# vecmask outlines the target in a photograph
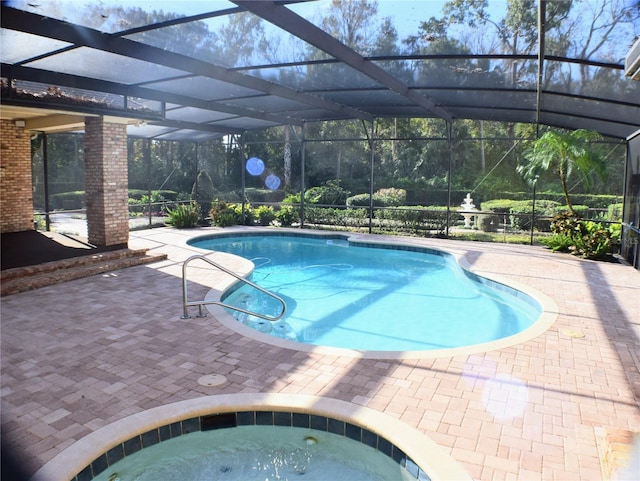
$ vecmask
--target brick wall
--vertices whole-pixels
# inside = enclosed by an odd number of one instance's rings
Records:
[[[103,118],[93,117],[86,117],[85,122],[84,153],[85,157],[85,180],[88,238],[90,243],[102,246],[111,246],[127,244],[129,235],[128,214],[128,205],[127,138],[125,125],[105,122]]]
[[[0,232],[4,233],[34,230],[33,214],[32,175],[31,163],[30,132],[21,127],[16,127],[14,121],[8,120],[0,120]]]

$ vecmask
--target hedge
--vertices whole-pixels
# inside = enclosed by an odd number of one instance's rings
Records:
[[[511,208],[509,217],[511,226],[515,229],[522,230],[531,230],[531,225],[532,201],[527,200],[523,201],[517,201]],[[550,227],[550,218],[554,216],[557,210],[560,206],[558,202],[550,200],[541,200],[536,201],[535,210],[536,219],[533,227],[539,231],[549,231]],[[545,217],[545,219],[538,218]]]
[[[446,207],[438,206],[424,207],[426,206],[400,206],[375,210],[375,217],[380,227],[391,226],[395,224],[397,228],[408,230],[415,232],[427,230],[435,230],[441,233],[445,231],[447,222],[447,211]]]
[[[151,190],[152,195],[159,195],[164,199],[168,201],[176,201],[177,199],[178,193],[174,191],[170,190]],[[140,200],[143,196],[147,196],[149,192],[148,190],[140,189],[128,189],[128,197],[133,199]]]
[[[304,210],[304,219],[306,223],[314,224],[331,225],[346,227],[362,227],[368,225],[368,213],[367,209],[359,208],[348,209],[325,207],[307,206]]]
[[[282,201],[284,197],[284,192],[280,190],[260,189],[256,188],[245,188],[245,195],[249,202],[258,204],[263,203],[278,203]]]
[[[51,196],[51,208],[55,210],[59,209],[63,210],[82,209],[85,204],[85,191],[72,191],[70,192],[66,192],[55,194]]]
[[[406,204],[407,192],[403,189],[388,188],[384,189],[380,189],[373,194],[373,207],[385,207],[398,206]],[[370,203],[370,195],[366,193],[348,197],[346,200],[346,206],[369,207]]]

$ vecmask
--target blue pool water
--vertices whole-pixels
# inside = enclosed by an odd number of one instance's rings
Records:
[[[397,351],[442,349],[473,345],[511,336],[529,327],[541,315],[541,307],[531,297],[513,289],[464,271],[451,255],[438,251],[406,246],[350,243],[345,237],[326,238],[309,235],[240,234],[232,236],[224,235],[196,238],[189,242],[193,246],[242,256],[254,262],[253,282],[283,298],[287,304],[287,315],[275,323],[232,311],[239,321],[260,331],[297,342],[360,350]],[[223,302],[255,312],[276,316],[280,311],[280,304],[246,285],[229,293]]]

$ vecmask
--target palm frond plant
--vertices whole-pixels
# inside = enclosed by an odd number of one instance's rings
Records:
[[[583,184],[587,189],[590,185],[591,173],[604,177],[605,167],[604,161],[594,153],[590,147],[590,143],[601,138],[597,132],[580,129],[567,132],[548,131],[536,140],[531,148],[524,152],[525,162],[517,166],[517,170],[525,180],[534,181],[540,172],[554,170],[558,175],[568,209],[573,215],[575,212],[569,195],[568,182],[574,172],[580,175]]]

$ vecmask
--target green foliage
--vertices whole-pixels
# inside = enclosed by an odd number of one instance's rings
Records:
[[[414,232],[418,232],[426,230],[435,230],[439,233],[443,233],[446,229],[447,217],[447,211],[446,207],[403,206],[375,210],[376,218],[382,226],[384,222],[388,227],[392,227],[396,223],[398,228]]]
[[[177,201],[178,193],[172,190],[151,190],[152,202],[157,202],[166,200],[169,201]],[[128,195],[129,199],[140,200],[146,198],[148,203],[148,190],[140,189],[128,189]]]
[[[391,188],[384,188],[386,189],[381,189],[374,193],[374,202],[378,198],[383,206],[398,206],[406,204],[407,193],[405,189]]]
[[[519,230],[531,230],[531,216],[533,205],[533,200],[527,200],[525,201],[517,201],[511,206],[509,219],[512,227]],[[552,217],[557,213],[555,209],[559,206],[558,202],[547,200],[536,200],[535,211],[536,218],[534,228],[540,231],[548,231],[550,227],[550,221],[547,219],[541,219],[538,217]]]
[[[253,214],[255,219],[256,223],[261,226],[267,226],[271,224],[275,220],[276,216],[273,207],[264,205],[262,205],[255,209]]]
[[[498,229],[502,221],[503,215],[499,214],[479,214],[476,222],[479,229],[485,232],[497,232]]]
[[[619,227],[604,227],[602,223],[581,219],[572,213],[564,213],[553,218],[551,228],[553,236],[542,242],[555,251],[569,252],[578,256],[591,259],[600,259],[611,253],[612,249],[619,239]]]
[[[168,219],[167,223],[179,229],[195,227],[198,223],[200,216],[200,209],[197,203],[193,201],[187,204],[179,204],[173,209],[167,209]]]
[[[370,195],[365,193],[366,194],[358,194],[354,196],[348,197],[346,200],[346,205],[352,207],[350,206],[359,207],[369,207],[370,203]],[[383,205],[376,205],[376,199],[374,195],[373,205],[379,207]]]
[[[231,204],[220,200],[216,200],[212,204],[210,215],[212,222],[219,227],[227,227],[233,225],[242,225],[242,207],[235,204]]]
[[[355,208],[350,209],[338,208],[309,206],[305,210],[305,221],[311,224],[330,225],[344,227],[362,227],[368,223],[368,216],[367,209]]]
[[[239,220],[238,223],[241,225],[251,226],[255,224],[255,210],[249,205],[245,205],[244,214],[244,221],[243,218],[242,204],[232,204],[232,206],[235,211],[236,215]]]
[[[611,204],[621,201],[622,197],[620,196],[599,194],[601,195],[583,194],[571,194],[572,200],[578,204],[587,206],[590,208],[607,208]],[[559,194],[556,194],[556,200]]]
[[[574,211],[569,195],[567,183],[575,170],[580,176],[586,188],[590,185],[590,173],[594,172],[604,177],[605,167],[604,162],[594,154],[590,147],[590,142],[600,139],[599,133],[579,129],[567,132],[548,131],[535,141],[532,147],[523,154],[527,162],[517,165],[517,170],[525,180],[534,182],[539,177],[540,173],[552,170],[558,174],[567,205],[570,211]]]
[[[305,201],[313,204],[336,205],[344,205],[349,194],[349,192],[341,187],[341,181],[332,179],[327,181],[323,185],[316,187],[312,187],[305,192]]]
[[[51,207],[54,209],[65,209],[69,210],[74,209],[80,209],[84,207],[85,199],[85,191],[73,191],[71,192],[66,192],[55,194],[51,196]]]
[[[541,242],[555,252],[568,252],[573,244],[573,241],[571,237],[565,234],[559,234],[555,234],[549,238],[544,239],[543,238]]]
[[[589,207],[585,205],[573,205],[573,211],[575,216],[585,218],[588,212]],[[567,213],[570,213],[569,207],[565,205],[559,205],[554,210],[554,214],[559,215]]]
[[[279,190],[275,190],[254,188],[249,188],[249,187],[245,189],[245,194],[246,198],[249,202],[257,204],[262,203],[276,203],[282,201],[283,197],[283,191]]]
[[[373,207],[387,207],[398,206],[406,204],[407,193],[405,189],[391,188],[384,189],[380,189],[373,194]],[[346,199],[346,206],[355,206],[368,207],[370,204],[370,198],[369,194],[360,194],[353,196]]]
[[[128,200],[129,210],[130,214],[139,215],[144,212],[148,211],[149,201],[149,197],[147,192],[143,194],[137,195],[135,197],[131,196],[131,192],[130,190]],[[166,199],[161,195],[160,191],[151,191],[151,203],[160,203],[165,201]],[[156,210],[160,210],[159,208]]]
[[[590,208],[606,208],[611,204],[619,202],[622,196],[605,194],[594,195],[590,194],[572,194],[571,195],[572,200],[578,204],[586,205]],[[531,192],[492,192],[491,194],[494,199],[527,200],[531,198]],[[537,192],[536,199],[536,203],[540,200],[549,200],[558,202],[564,200],[564,194],[560,192],[555,192],[549,191],[547,192]],[[484,211],[486,202],[493,202],[493,200],[482,202],[482,207]],[[452,191],[452,197],[456,197]]]
[[[202,215],[210,211],[214,193],[214,189],[212,180],[208,173],[204,170],[201,169],[192,188],[191,195],[192,200],[194,201],[199,205]]]
[[[44,216],[40,214],[34,214],[34,228],[39,231],[45,231],[46,229],[46,222]]]
[[[609,224],[608,228],[611,234],[612,242],[614,246],[619,244],[621,242],[622,230],[622,224],[620,223],[612,223],[614,224]]]
[[[447,206],[449,195],[445,184],[445,189],[436,189],[423,187],[416,190],[411,190],[407,189],[407,203],[412,205]],[[453,205],[459,205],[465,197],[469,190],[451,190],[451,200]],[[481,204],[478,201],[481,197],[476,198],[474,197],[476,206]]]
[[[298,193],[292,194],[287,195],[282,201],[282,204],[287,205],[297,205],[301,203],[301,196],[299,192]]]
[[[607,220],[619,222],[622,220],[622,215],[624,203],[616,203],[615,204],[611,204],[607,206]]]
[[[141,204],[156,203],[165,201],[165,198],[157,191],[152,191],[151,196],[151,198],[149,198],[148,194],[143,195],[140,199]]]
[[[514,200],[510,199],[493,199],[495,200],[486,201],[481,203],[481,210],[485,211],[489,211],[497,213],[510,213],[512,207],[516,205],[519,201]]]
[[[293,206],[287,205],[283,205],[275,214],[275,219],[279,222],[281,226],[286,227],[290,226],[299,219],[299,214],[297,210]]]

